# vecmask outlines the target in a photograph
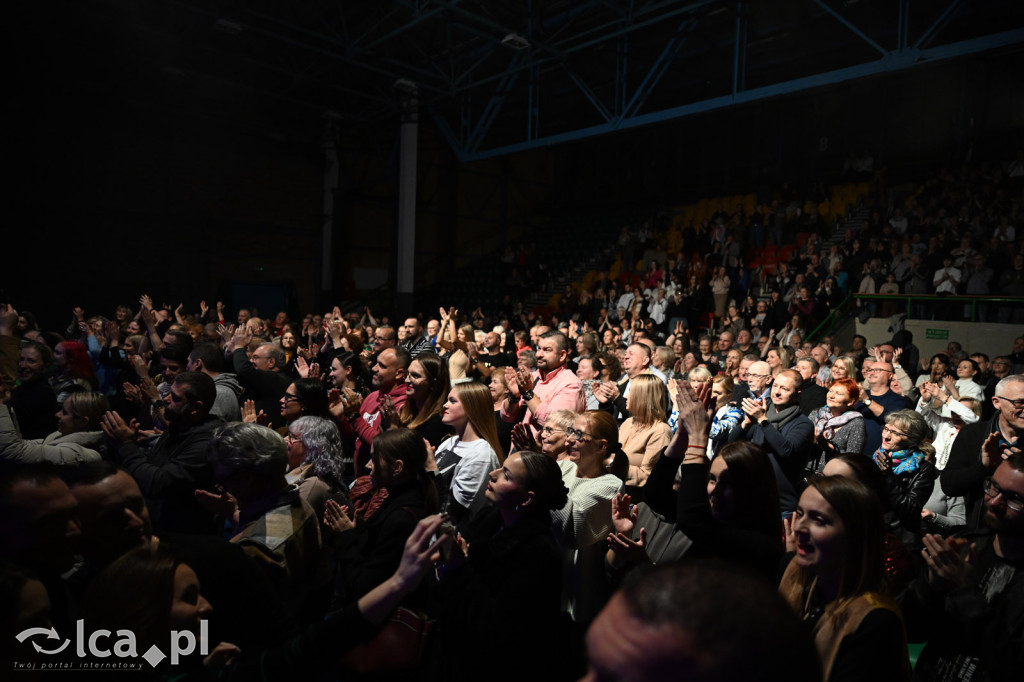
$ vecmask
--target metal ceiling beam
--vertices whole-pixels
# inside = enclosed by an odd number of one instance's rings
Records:
[[[562,49],[555,43],[554,48],[560,50],[561,57],[545,57],[530,61],[519,66],[517,70],[525,70],[536,66],[540,66],[559,61],[569,55],[584,49],[598,45],[618,36],[629,34],[646,27],[685,14],[689,14],[714,4],[722,2],[719,0],[704,0],[680,7],[674,2],[659,3],[657,9],[669,4],[675,8],[641,22],[631,22],[624,25],[621,19],[611,24],[617,27],[614,31],[572,46]],[[462,85],[456,89],[461,92],[502,79],[505,74],[496,74]],[[592,29],[573,37],[593,32]]]
[[[1024,27],[927,49],[908,49],[891,53],[880,59],[854,66],[765,86],[730,95],[722,96],[650,113],[624,118],[618,126],[607,123],[548,136],[529,142],[518,143],[497,148],[467,152],[453,146],[462,161],[474,161],[501,156],[566,142],[573,141],[672,120],[707,112],[872,76],[895,73],[943,60],[987,51],[998,48],[1024,44]]]
[[[591,103],[602,117],[609,123],[615,118],[612,114],[584,80],[573,71],[567,64],[562,64],[567,74]]]
[[[888,55],[889,51],[882,47],[869,36],[844,17],[835,11],[822,0],[813,0],[814,3],[823,9],[830,15],[879,52],[884,56]]]
[[[518,77],[520,70],[515,68],[523,59],[524,51],[515,53],[503,78],[499,83],[480,116],[476,126],[466,141],[465,149],[475,152],[479,147],[483,137],[487,132],[500,110],[511,89]]]
[[[618,116],[619,121],[632,115],[642,107],[647,98],[658,83],[688,38],[693,29],[698,23],[696,19],[685,19],[677,28],[671,37],[660,55],[652,66],[632,97]]]
[[[940,16],[918,39],[914,44],[914,48],[926,48],[931,42],[945,26],[952,17],[955,11],[960,5],[963,0],[952,0],[944,11]]]

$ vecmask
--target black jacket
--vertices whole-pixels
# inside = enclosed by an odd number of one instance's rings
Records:
[[[938,471],[929,461],[923,459],[915,472],[896,475],[890,470],[885,473],[889,507],[885,514],[885,520],[892,531],[904,544],[911,551],[922,548],[921,510],[931,495]]]
[[[283,371],[276,372],[256,369],[247,357],[245,348],[235,349],[232,357],[235,372],[245,391],[242,400],[254,399],[257,412],[262,410],[270,419],[270,427],[275,428],[284,426],[285,422],[281,414],[280,400],[294,379]]]
[[[137,481],[146,500],[155,529],[185,533],[205,534],[218,532],[214,516],[196,501],[195,493],[197,489],[214,490],[215,484],[212,466],[207,456],[208,446],[215,430],[224,423],[219,417],[208,416],[203,423],[180,429],[170,429],[162,434],[149,449],[144,451],[132,442],[122,444],[116,454],[117,462]]]

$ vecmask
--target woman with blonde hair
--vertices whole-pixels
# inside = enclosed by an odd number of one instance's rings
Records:
[[[730,402],[735,387],[733,378],[726,374],[716,375],[712,380],[711,394],[715,399],[715,414],[712,420],[708,441],[707,455],[709,459],[714,458],[718,452],[728,441],[730,431],[742,421],[744,415],[738,406]]]
[[[773,347],[768,348],[766,354],[765,359],[771,369],[773,378],[776,378],[790,367],[790,359],[788,351],[781,347]]]
[[[618,439],[629,461],[628,475],[625,483],[633,496],[640,492],[661,453],[671,440],[672,433],[667,421],[669,406],[667,390],[659,378],[651,374],[641,374],[631,378],[629,394],[627,398],[627,409],[631,415],[619,428]]]
[[[857,369],[853,359],[845,355],[840,355],[833,363],[831,369],[831,381],[834,382],[839,379],[848,379],[856,381],[857,377]]]
[[[438,445],[435,457],[439,491],[443,503],[442,508],[449,513],[456,525],[466,519],[485,503],[484,493],[490,472],[498,468],[504,460],[504,452],[501,448],[494,419],[493,402],[488,388],[476,382],[465,382],[453,386],[443,407],[442,422],[454,429],[456,433]]]

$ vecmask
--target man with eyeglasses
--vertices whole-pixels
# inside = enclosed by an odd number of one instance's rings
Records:
[[[249,357],[246,350],[252,339],[252,332],[248,327],[243,326],[238,328],[228,344],[227,351],[232,354],[233,367],[238,380],[245,390],[241,400],[254,400],[257,413],[262,412],[269,420],[268,425],[275,429],[285,424],[284,418],[280,413],[279,402],[292,381],[291,377],[283,371],[286,363],[284,351],[278,346],[272,343],[260,344]]]
[[[863,454],[870,457],[878,450],[882,440],[882,428],[885,422],[885,417],[890,413],[911,407],[908,400],[903,396],[891,390],[890,384],[895,371],[891,361],[869,359],[864,362],[862,371],[866,378],[867,388],[863,395],[862,401],[857,403],[856,409],[863,415],[865,421],[866,435]]]
[[[1024,375],[1018,374],[1005,377],[997,383],[992,403],[997,411],[991,419],[964,426],[957,435],[950,452],[948,463],[941,476],[942,487],[949,496],[963,496],[968,507],[968,528],[980,527],[983,495],[982,482],[1007,458],[1014,453],[1024,451],[1024,441],[1020,440],[1024,432]]]
[[[1019,679],[1024,668],[1024,543],[1024,454],[1016,452],[1000,462],[981,484],[984,527],[949,538],[925,534],[922,554],[926,569],[905,593],[901,603],[910,641],[928,641],[915,666],[915,679],[1002,680]]]

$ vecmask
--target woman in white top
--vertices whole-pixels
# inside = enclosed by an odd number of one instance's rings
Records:
[[[975,382],[975,377],[980,373],[980,369],[976,361],[968,358],[959,361],[956,367],[956,378],[955,386],[951,389],[947,388],[947,392],[956,400],[967,397],[980,401],[984,400],[983,387],[979,384]]]
[[[443,407],[442,422],[455,430],[457,434],[441,442],[437,448],[435,456],[437,471],[440,479],[438,488],[443,510],[448,512],[457,525],[486,503],[484,495],[491,471],[498,469],[505,456],[499,444],[494,417],[492,400],[488,388],[476,382],[465,382],[453,386]]]
[[[557,540],[565,552],[565,577],[563,583],[563,608],[579,623],[587,623],[596,616],[612,592],[604,566],[606,539],[614,530],[612,522],[612,504],[617,494],[624,491],[621,477],[608,472],[625,469],[626,458],[618,446],[618,427],[610,414],[600,411],[588,411],[577,417],[573,427],[568,430],[567,439],[569,458],[558,462],[569,494],[565,507],[552,513],[553,528]]]

